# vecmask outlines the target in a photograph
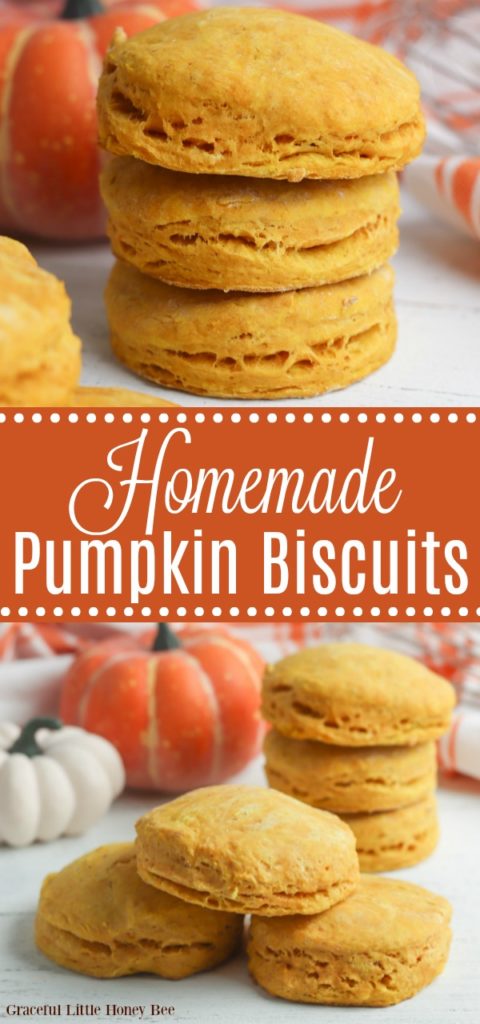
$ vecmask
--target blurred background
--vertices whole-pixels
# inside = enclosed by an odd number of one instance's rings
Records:
[[[106,719],[116,718],[123,724],[132,714],[132,692],[125,698],[125,679],[116,668],[117,662],[131,670],[130,677],[135,707],[144,700],[144,683],[140,668],[148,656],[154,657],[156,627],[140,623],[63,624],[58,622],[39,624],[20,622],[0,625],[0,718],[20,725],[37,716],[59,715],[69,723],[84,725],[112,740],[118,729]],[[239,705],[240,718],[244,714],[248,739],[238,761],[231,766],[231,773],[242,768],[259,752],[263,735],[249,732],[250,718],[258,714],[260,682],[264,663],[272,663],[304,647],[326,642],[355,642],[392,649],[421,661],[431,670],[447,679],[456,689],[458,704],[452,729],[439,743],[440,764],[446,771],[459,772],[480,780],[480,625],[473,623],[303,623],[237,623],[232,626],[184,624],[169,630],[182,646],[213,639],[211,654],[215,668],[215,643],[225,644],[225,638],[234,645],[244,645],[255,660],[254,674],[257,680],[257,696],[252,696],[248,682],[246,702]],[[196,695],[178,679],[178,698],[170,692],[170,682],[165,682],[166,704],[191,700],[194,709]],[[89,717],[89,700],[97,688],[104,693],[103,710]],[[227,686],[232,666],[220,659],[214,681]],[[184,725],[181,714],[176,723],[179,745]],[[100,681],[100,670],[106,670],[107,683]],[[168,651],[168,642],[163,639],[161,648]],[[162,681],[160,661],[159,686]]]

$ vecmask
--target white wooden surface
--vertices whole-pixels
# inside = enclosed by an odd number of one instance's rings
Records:
[[[312,404],[342,406],[459,405],[480,405],[480,245],[436,220],[408,196],[404,194],[400,249],[395,259],[397,278],[396,296],[399,321],[399,340],[396,354],[387,366],[357,385],[309,402]],[[109,347],[102,294],[111,260],[107,244],[71,248],[37,245],[33,249],[43,265],[64,279],[73,300],[75,327],[84,344],[83,384],[129,387],[165,396],[182,404],[216,405],[220,400],[204,399],[156,388],[125,370],[112,356]],[[281,405],[302,405],[302,399],[275,403]]]
[[[17,851],[0,848],[0,1017],[7,1019],[6,1006],[13,1003],[26,1007],[61,1004],[60,1020],[66,1021],[65,1004],[94,1003],[102,1008],[98,1016],[80,1019],[101,1022],[140,1019],[131,1015],[107,1014],[108,1003],[130,1007],[146,1006],[143,1020],[162,1020],[150,1014],[151,1002],[175,1006],[175,1014],[167,1019],[188,1024],[317,1024],[355,1024],[371,1020],[378,1024],[478,1024],[480,1009],[480,784],[457,779],[441,787],[439,798],[443,837],[435,854],[419,866],[396,874],[447,896],[454,906],[454,939],[450,959],[443,975],[412,1000],[387,1009],[310,1007],[269,998],[249,980],[244,956],[240,955],[219,969],[179,982],[168,982],[147,975],[101,982],[59,969],[35,950],[32,934],[34,913],[41,880],[48,871],[56,870],[84,852],[104,842],[130,839],[136,818],[156,802],[155,798],[133,795],[122,798],[107,817],[85,836]],[[263,784],[260,761],[241,776],[241,781]]]

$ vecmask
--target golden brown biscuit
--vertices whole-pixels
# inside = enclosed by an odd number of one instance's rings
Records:
[[[369,814],[365,813],[342,815],[342,819],[349,825],[355,835],[361,871],[366,872],[390,871],[414,865],[427,858],[436,848],[439,838],[439,827],[436,797],[433,793],[420,801],[403,808]]]
[[[263,714],[282,734],[299,739],[316,739],[328,744],[343,746],[414,745],[436,739],[448,729],[455,701],[455,692],[451,685],[416,660],[388,650],[354,643],[333,643],[305,649],[267,668],[263,682]]]
[[[270,786],[316,807],[338,813],[384,811],[402,807],[420,800],[432,792],[436,784],[436,750],[433,741],[412,747],[366,747],[348,748],[329,745],[316,741],[290,739],[273,729],[266,736],[264,748],[266,758],[265,771]]]
[[[70,324],[70,302],[63,284],[53,275],[41,269],[25,246],[11,238],[0,237],[0,405],[59,405],[69,397],[80,376],[80,342],[72,332]]]
[[[425,132],[419,102],[419,87],[412,73],[387,52],[314,20],[284,11],[223,7],[168,20],[128,39],[119,31],[106,57],[98,94],[99,142],[110,151],[181,171],[299,180],[306,178],[355,178],[401,167],[419,153]]]
[[[160,398],[128,389],[104,387],[87,387],[83,386],[75,389],[68,404],[73,407],[112,407],[149,406],[174,407],[175,404]]]
[[[60,966],[96,977],[115,977],[138,973],[150,973],[173,979],[182,978],[217,965],[231,955],[240,941],[243,924],[241,917],[191,906],[176,898],[144,884],[138,876],[136,869],[134,843],[118,843],[105,846],[83,856],[58,873],[47,876],[42,887],[36,922],[36,942],[39,949]]]
[[[311,808],[278,792],[258,787],[223,785],[196,790],[149,812],[137,822],[137,865],[140,876],[148,883],[198,905],[241,913],[253,911],[272,916],[293,913],[308,914],[319,912],[350,894],[358,881],[358,865],[353,834],[337,817]]]
[[[323,913],[308,918],[296,916],[267,920],[256,916],[252,918],[248,949],[250,971],[257,982],[270,993],[285,999],[305,1003],[369,1006],[389,1006],[411,997],[431,982],[443,969],[447,960],[451,937],[450,927],[451,909],[447,900],[416,885],[391,879],[362,876],[358,888],[352,896]]]
[[[136,373],[162,385],[204,395],[245,398],[271,398],[307,396],[346,386],[380,367],[392,354],[396,336],[396,324],[392,301],[393,273],[388,266],[367,276],[334,285],[267,295],[197,291],[175,288],[147,277],[126,264],[116,262],[106,288],[106,304],[113,350],[120,360]]]
[[[394,254],[398,239],[396,223],[399,212],[397,179],[393,172],[346,182],[308,181],[298,185],[268,180],[185,174],[165,170],[128,157],[118,157],[108,163],[102,175],[102,192],[109,214],[109,233],[114,253],[144,273],[174,285],[190,288],[271,292],[329,284],[368,273],[384,264]]]

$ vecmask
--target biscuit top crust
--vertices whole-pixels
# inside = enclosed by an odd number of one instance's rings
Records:
[[[147,865],[154,874],[197,888],[205,888],[210,884],[230,893],[233,900],[238,894],[272,891],[315,893],[324,886],[328,889],[346,877],[355,878],[358,871],[353,835],[347,826],[334,815],[314,809],[284,794],[261,787],[222,785],[196,790],[151,811],[137,822],[137,863]]]
[[[387,152],[392,138],[415,129],[407,159],[419,150],[423,133],[419,102],[419,86],[413,74],[393,56],[377,47],[307,17],[273,9],[221,7],[169,19],[126,40],[114,40],[107,56],[99,93],[100,104],[118,101],[118,109],[136,119],[146,119],[146,133],[179,132],[184,145],[215,154],[220,140],[222,157],[228,154],[227,124],[231,124],[231,137],[255,138],[259,148],[296,144],[295,158],[302,156],[302,148],[319,139],[332,142],[329,151],[331,162],[355,148],[362,157],[365,144],[368,157],[375,155],[375,144],[380,138]],[[109,76],[114,76],[114,93],[104,87]],[[215,141],[209,130],[216,122],[219,135]],[[189,136],[181,135],[188,125]]]
[[[228,105],[240,115],[264,118],[267,131],[269,123],[289,124],[308,135],[327,133],[338,135],[354,132],[378,134],[393,130],[417,117],[419,102],[419,85],[413,73],[386,51],[311,18],[280,10],[243,7],[219,7],[166,20],[112,46],[107,59],[117,66],[120,79],[134,83],[149,101],[150,109],[195,104],[202,95],[212,104]]]
[[[102,940],[102,934],[111,939],[136,936],[147,938],[151,936],[161,942],[170,938],[191,940],[193,934],[196,940],[211,939],[212,935],[219,934],[231,915],[191,906],[173,896],[145,884],[137,874],[134,843],[118,843],[103,846],[81,857],[57,873],[47,876],[42,887],[38,914],[51,925],[88,941]]]
[[[449,714],[455,705],[455,691],[447,681],[427,668],[418,661],[396,652],[354,643],[333,643],[305,649],[285,658],[267,669],[264,679],[264,688],[267,695],[278,687],[283,697],[290,688],[292,701],[308,695],[312,701],[327,702],[363,708],[366,716],[391,711],[393,715],[404,715],[415,720]]]
[[[417,885],[387,878],[361,875],[358,887],[351,896],[320,914],[308,917],[296,916],[279,918],[269,922],[256,916],[252,918],[252,939],[256,945],[268,944],[288,950],[293,946],[308,953],[321,951],[341,955],[369,952],[373,959],[376,952],[393,953],[425,945],[450,923],[451,907],[447,900]]]
[[[26,246],[10,238],[0,236],[0,369],[5,359],[10,360],[12,355],[11,347],[8,351],[4,346],[15,346],[15,353],[19,355],[33,346],[37,349],[60,337],[66,331],[70,314],[70,302],[62,282],[53,275],[40,268]]]

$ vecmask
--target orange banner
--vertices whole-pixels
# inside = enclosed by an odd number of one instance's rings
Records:
[[[480,614],[480,552],[474,454],[479,448],[479,416],[474,410],[278,409],[188,409],[181,411],[6,411],[0,414],[0,438],[3,472],[0,620],[41,619],[221,620],[390,619],[476,619]]]

